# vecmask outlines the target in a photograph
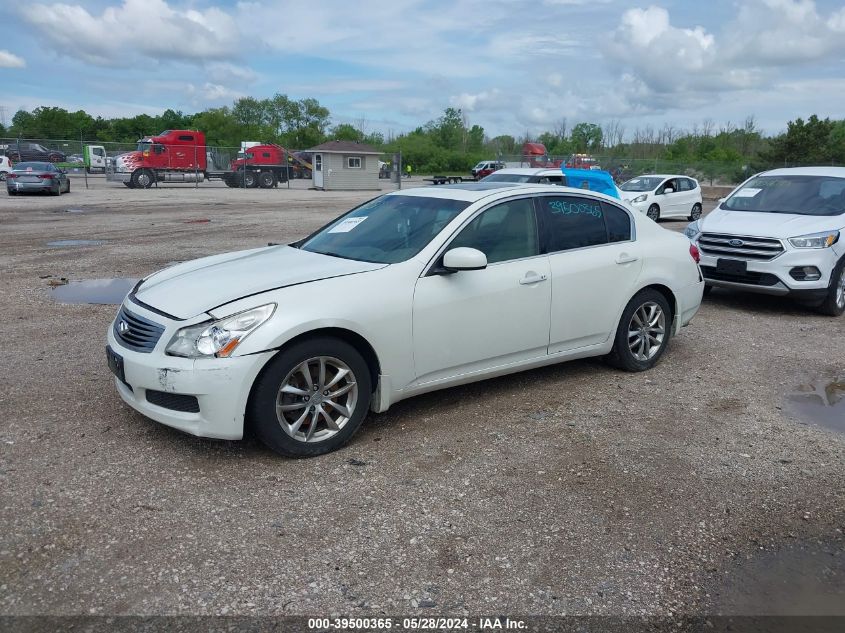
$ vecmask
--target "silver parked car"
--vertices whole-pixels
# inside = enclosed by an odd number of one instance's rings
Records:
[[[9,195],[28,192],[45,192],[55,195],[70,192],[70,181],[65,170],[58,168],[54,164],[46,162],[22,162],[14,165],[13,170],[7,174],[6,179],[7,191]]]

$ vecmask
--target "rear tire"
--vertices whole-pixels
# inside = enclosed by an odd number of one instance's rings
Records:
[[[59,183],[54,192],[52,189],[49,193],[54,196],[61,196],[62,192],[62,188],[61,183],[60,185]]]
[[[826,297],[818,308],[821,313],[828,316],[841,316],[845,311],[845,258],[842,258],[834,268],[831,274],[831,280]]]
[[[649,218],[656,222],[658,222],[660,218],[660,210],[658,205],[652,204],[649,208],[646,214]]]
[[[260,187],[267,189],[272,188],[276,185],[276,180],[275,176],[273,172],[267,171],[262,171],[259,175],[258,179]]]
[[[658,362],[667,348],[671,334],[672,320],[671,309],[664,295],[654,289],[644,289],[633,297],[624,310],[618,326],[612,350],[606,359],[609,364],[626,371],[637,372],[648,370]]]
[[[256,172],[246,171],[243,178],[244,183],[247,188],[257,188],[259,184]]]
[[[690,221],[694,221],[700,218],[702,213],[702,205],[698,203],[695,203],[692,208],[691,212],[687,219]]]
[[[301,341],[282,351],[269,362],[255,382],[247,409],[247,417],[259,439],[272,450],[284,456],[295,457],[315,456],[335,450],[348,442],[360,426],[369,409],[372,387],[369,367],[361,354],[349,343],[336,338],[320,337]],[[321,381],[319,368],[322,362],[325,368]],[[333,418],[331,426],[321,410]],[[330,399],[333,388],[338,395]],[[303,367],[308,367],[308,379]],[[306,402],[317,402],[315,406]]]

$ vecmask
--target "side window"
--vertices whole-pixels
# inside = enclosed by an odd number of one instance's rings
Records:
[[[607,243],[607,234],[601,202],[590,198],[573,196],[542,196],[537,198],[544,223],[545,239],[548,252],[555,252],[597,245]]]
[[[533,206],[531,199],[524,198],[499,204],[485,211],[469,223],[448,246],[448,248],[465,247],[475,248],[485,253],[489,264],[538,255],[539,251],[537,226]]]
[[[193,141],[195,136],[191,135],[180,135],[179,137],[178,135],[178,140],[183,141]]]
[[[607,232],[608,242],[612,242],[630,241],[632,232],[631,225],[631,219],[627,212],[611,204],[602,202],[602,206]]]

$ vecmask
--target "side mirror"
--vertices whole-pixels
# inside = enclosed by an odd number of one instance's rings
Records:
[[[674,193],[674,189],[670,187],[668,187],[664,189],[663,193],[666,194]]]
[[[487,258],[485,254],[477,249],[465,247],[458,247],[450,250],[445,253],[443,259],[443,266],[447,271],[452,272],[486,269],[487,265]]]

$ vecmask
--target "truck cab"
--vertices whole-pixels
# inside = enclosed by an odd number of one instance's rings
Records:
[[[106,169],[106,151],[104,146],[100,145],[85,145],[83,148],[83,161],[87,173],[92,173],[96,171],[100,171],[104,173]]]
[[[122,154],[109,163],[106,173],[107,180],[122,182],[131,188],[148,188],[156,182],[200,182],[205,179],[207,166],[207,152],[204,133],[191,130],[166,130],[158,135],[146,137],[139,140],[135,151]]]

